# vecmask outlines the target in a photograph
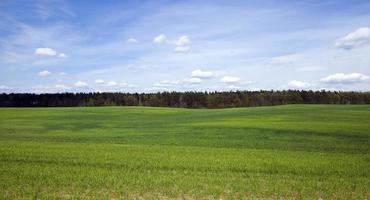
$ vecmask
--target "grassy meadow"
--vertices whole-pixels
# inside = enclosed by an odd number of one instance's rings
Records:
[[[283,106],[222,109],[193,109],[130,107],[86,107],[64,108],[0,108],[0,199],[278,199],[370,199],[370,106],[366,105],[353,106],[345,105],[288,105]]]

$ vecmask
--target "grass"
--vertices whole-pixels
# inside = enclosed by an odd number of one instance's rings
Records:
[[[370,106],[316,105],[289,105],[285,106],[207,110],[203,109],[187,109],[132,107],[64,108],[0,108],[0,199],[211,199],[370,199]]]

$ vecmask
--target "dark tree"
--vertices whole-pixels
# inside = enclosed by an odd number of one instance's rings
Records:
[[[187,92],[138,93],[67,93],[45,94],[14,93],[8,94],[0,94],[0,107],[52,107],[75,106],[149,106],[172,107],[195,108],[218,108],[237,107],[260,106],[265,106],[289,104],[370,104],[370,92],[334,92],[322,90],[323,91],[308,91],[288,90],[286,91],[247,91],[225,92],[195,92],[191,91]]]

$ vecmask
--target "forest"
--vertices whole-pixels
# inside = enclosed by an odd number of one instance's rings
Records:
[[[65,107],[88,106],[142,106],[165,107],[194,108],[218,108],[241,107],[266,106],[292,104],[370,104],[370,92],[358,92],[320,91],[289,90],[277,91],[264,91],[259,91],[201,92],[169,92],[147,93],[68,93],[57,93],[43,94],[21,93],[0,94],[0,107]]]

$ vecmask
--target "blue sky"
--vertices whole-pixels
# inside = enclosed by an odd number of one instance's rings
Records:
[[[199,1],[61,1],[27,1],[5,0],[0,2],[0,92],[61,92],[116,91],[127,92],[190,91],[282,89],[317,89],[370,91],[370,1],[318,0],[296,1],[281,0]]]

